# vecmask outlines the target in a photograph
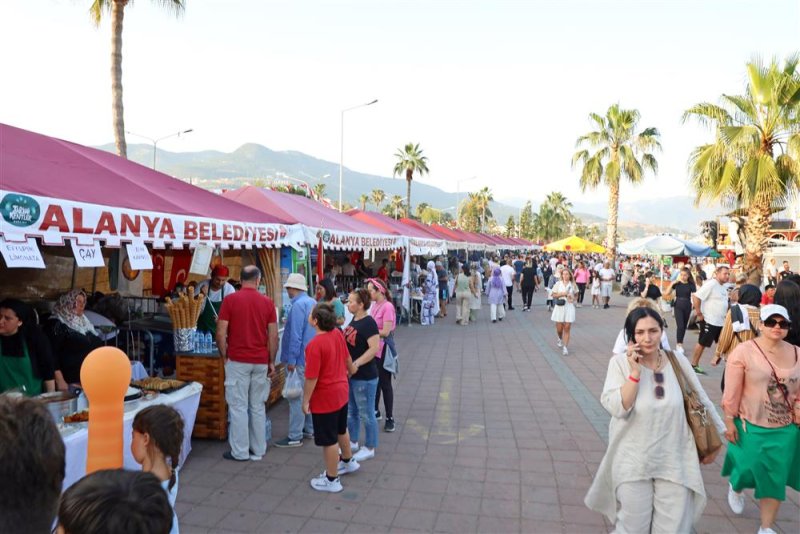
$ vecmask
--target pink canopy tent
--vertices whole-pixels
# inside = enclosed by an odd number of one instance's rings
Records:
[[[361,221],[393,234],[407,237],[409,242],[410,252],[414,255],[435,255],[447,253],[447,246],[443,238],[421,227],[413,226],[379,213],[354,209],[347,212],[347,215]]]
[[[0,223],[0,232],[7,241],[23,241],[31,237],[41,237],[45,243],[62,245],[70,237],[85,245],[102,239],[109,246],[119,246],[122,241],[144,241],[162,248],[166,242],[176,246],[200,242],[225,246],[279,246],[302,238],[302,228],[289,225],[287,219],[253,210],[209,192],[110,153],[0,123],[0,188],[3,219]]]
[[[307,237],[307,243],[316,244],[321,237],[323,248],[339,250],[392,250],[404,247],[404,241],[401,237],[332,209],[328,208],[313,200],[303,196],[250,186],[241,188],[223,193],[223,197],[267,214],[274,214],[291,222],[304,225],[311,232]]]

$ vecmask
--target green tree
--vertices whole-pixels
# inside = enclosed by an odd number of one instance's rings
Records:
[[[728,207],[746,209],[744,266],[752,281],[760,281],[763,257],[770,233],[772,209],[785,207],[796,194],[800,185],[800,72],[798,68],[799,56],[795,54],[786,59],[782,67],[775,58],[767,65],[757,58],[746,64],[746,87],[743,95],[721,95],[720,104],[702,103],[693,106],[684,113],[683,120],[694,119],[715,132],[715,142],[697,147],[689,157],[690,181],[696,193],[696,204],[702,200],[719,201]]]
[[[491,212],[489,208],[490,203],[494,200],[492,193],[488,187],[484,187],[476,193],[476,198],[477,204],[476,208],[480,211],[481,217],[481,231],[485,231],[487,220],[487,211],[490,218],[491,216]]]
[[[373,203],[376,207],[376,211],[381,211],[381,207],[386,198],[386,195],[384,191],[380,189],[373,189],[370,194]]]
[[[416,216],[419,219],[426,209],[430,208],[430,204],[423,202],[419,204],[418,204],[415,210]]]
[[[461,203],[458,224],[461,229],[471,232],[476,232],[480,231],[481,225],[481,217],[480,200],[477,193],[471,191]],[[490,210],[488,215],[491,216]]]
[[[360,194],[358,202],[359,202],[361,211],[366,211],[366,204],[367,204],[369,200],[369,196],[366,194]]]
[[[408,219],[411,202],[411,183],[415,172],[421,176],[429,172],[427,164],[427,157],[423,155],[422,149],[420,149],[419,144],[408,143],[402,149],[398,149],[395,154],[396,160],[392,176],[405,175],[407,183],[406,208],[405,215]]]
[[[545,241],[552,241],[567,236],[571,228],[574,217],[571,212],[572,204],[568,201],[564,195],[559,192],[551,192],[546,198],[539,208],[538,212],[533,218],[534,233],[536,237]]]
[[[505,236],[508,237],[516,237],[517,233],[517,229],[513,215],[509,215],[509,217],[506,223]]]
[[[406,211],[407,206],[404,201],[403,197],[397,195],[393,195],[390,199],[386,207],[383,209],[383,213],[396,219],[397,219],[408,211]]]
[[[609,219],[607,227],[607,254],[613,258],[616,253],[619,200],[621,180],[625,179],[633,184],[641,184],[648,169],[657,175],[658,165],[653,153],[661,149],[658,129],[650,127],[637,133],[637,128],[640,117],[638,110],[625,110],[615,104],[608,108],[605,117],[591,112],[589,116],[590,121],[596,129],[578,138],[576,147],[589,146],[574,153],[572,160],[572,166],[582,165],[580,184],[582,190],[595,189],[604,183],[609,189],[608,205],[609,209]]]
[[[90,15],[95,25],[99,26],[105,14],[109,14],[111,19],[111,72],[112,94],[112,119],[117,155],[127,159],[127,146],[125,136],[122,77],[122,37],[124,14],[124,9],[132,1],[128,0],[94,0],[90,8]],[[165,9],[178,15],[183,12],[185,5],[184,0],[158,0],[157,2]]]
[[[318,183],[314,185],[312,189],[316,196],[320,198],[324,198],[325,197],[326,189],[326,184],[324,183]]]
[[[418,215],[419,220],[425,224],[438,223],[443,220],[443,216],[447,214],[437,209],[430,206],[426,206],[421,212],[418,205],[417,209]]]
[[[533,222],[533,214],[531,202],[527,201],[522,210],[520,216],[519,224],[521,237],[527,239],[534,239]]]

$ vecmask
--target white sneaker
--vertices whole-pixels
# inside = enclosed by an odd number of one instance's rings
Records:
[[[351,448],[351,453],[354,453],[358,451],[360,447],[358,442],[350,442]]]
[[[361,462],[375,457],[375,449],[370,449],[366,447],[363,447],[354,455],[352,461]]]
[[[734,491],[731,484],[729,484],[728,499],[728,503],[734,514],[741,515],[744,509],[745,503],[745,499],[743,493],[738,493]]]
[[[318,491],[336,493],[341,492],[343,488],[338,477],[333,481],[328,480],[326,473],[324,473],[319,477],[314,478],[309,482],[312,488]]]
[[[565,345],[562,350],[562,355],[567,355],[569,354],[568,349]]]
[[[557,341],[557,345],[558,347],[562,347],[563,346],[561,338],[558,338]]]
[[[766,528],[760,527],[758,531],[758,534],[777,534],[777,532],[770,528]]]
[[[342,475],[351,473],[357,471],[360,467],[358,461],[353,457],[349,462],[345,463],[341,459],[338,464],[338,475]]]
[[[251,454],[248,458],[252,461],[261,461],[263,458],[263,456]]]

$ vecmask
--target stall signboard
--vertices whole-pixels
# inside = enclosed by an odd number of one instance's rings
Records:
[[[35,239],[30,238],[22,242],[8,242],[4,239],[0,239],[0,251],[8,268],[32,268],[45,269],[44,261]]]
[[[441,255],[447,253],[447,247],[444,241],[433,239],[409,238],[408,241],[411,255]]]
[[[229,248],[258,247],[299,246],[306,242],[302,226],[218,220],[199,216],[170,214],[100,205],[33,195],[27,195],[0,190],[0,233],[7,241],[23,243],[30,237],[40,237],[45,245],[63,245],[67,239],[75,239],[79,245],[90,245],[98,241],[104,241],[107,246],[118,247],[123,243],[138,241],[150,243],[156,248],[164,248],[166,244],[178,247],[203,243]]]
[[[100,245],[100,244],[96,242],[86,245],[77,244],[77,240],[73,239],[70,242],[75,260],[78,267],[104,267],[105,264]]]
[[[202,244],[195,247],[189,271],[192,274],[207,276],[214,250],[213,248]]]
[[[152,257],[143,241],[136,241],[126,245],[127,254],[130,264],[131,269],[136,270],[153,270],[153,264]]]
[[[368,250],[392,250],[400,248],[404,248],[406,239],[400,236],[386,235],[377,234],[373,235],[342,231],[318,228],[308,228],[307,242],[313,244],[317,243],[320,237],[324,249],[335,250],[348,250],[352,251],[357,250],[361,251]]]

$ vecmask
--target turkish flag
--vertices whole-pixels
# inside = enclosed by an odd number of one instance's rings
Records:
[[[183,284],[187,280],[192,258],[192,251],[189,249],[173,249],[173,260],[169,283],[166,289],[170,292],[174,290],[176,284],[179,283]]]

